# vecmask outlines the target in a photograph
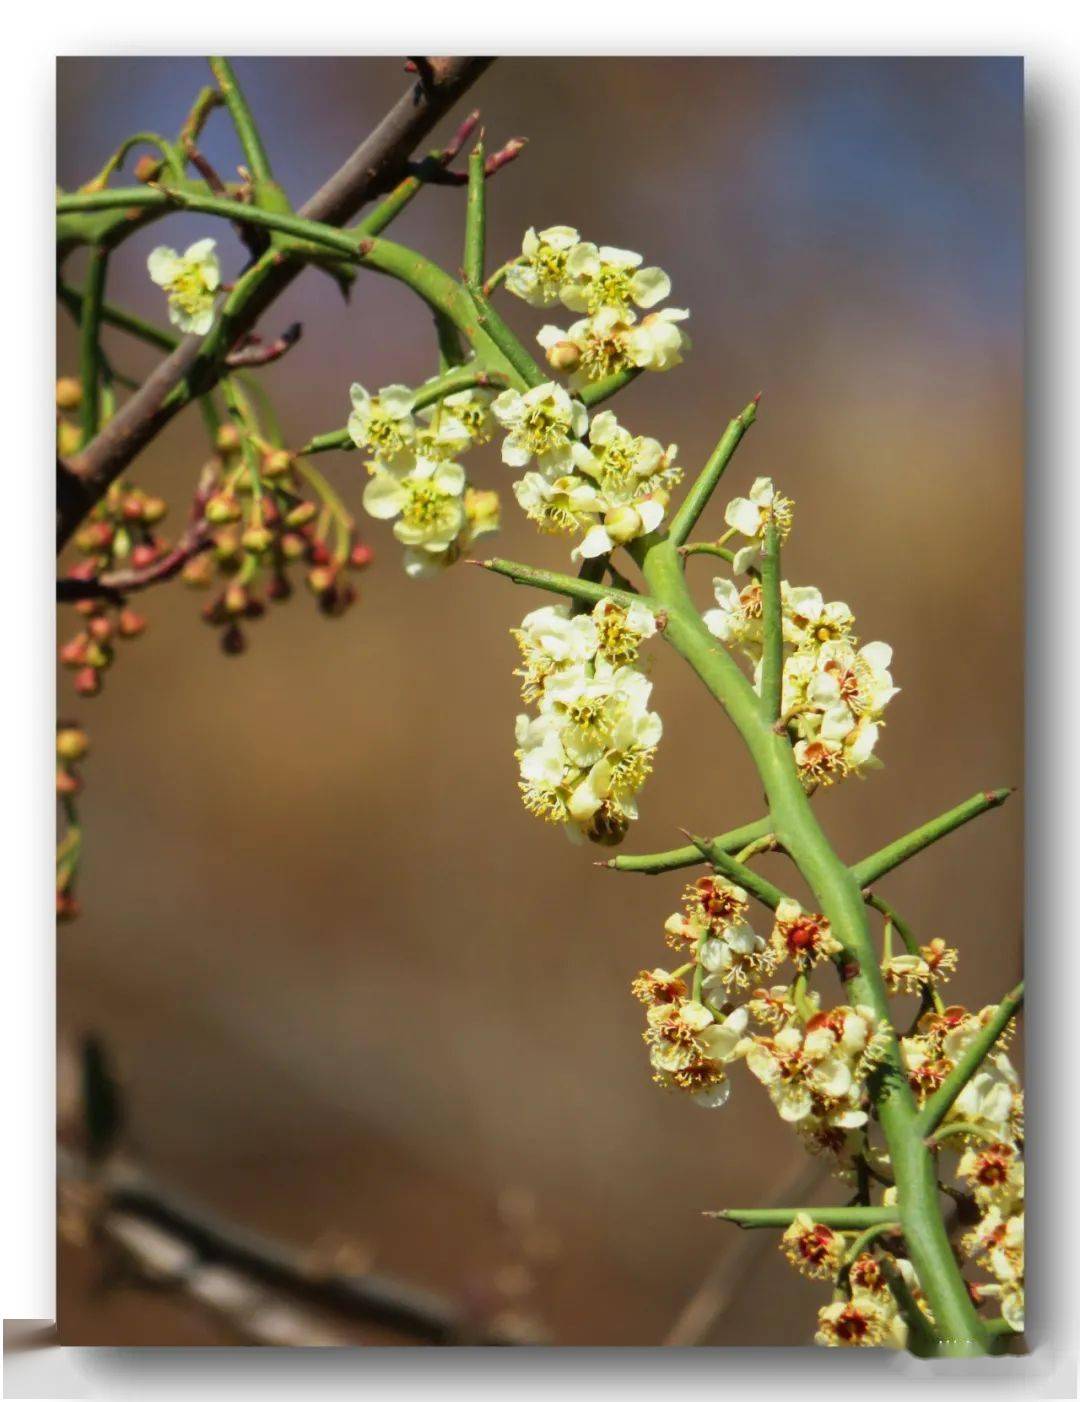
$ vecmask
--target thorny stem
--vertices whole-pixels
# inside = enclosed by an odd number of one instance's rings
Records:
[[[918,1121],[919,1131],[924,1138],[936,1130],[965,1086],[975,1074],[979,1067],[1022,1004],[1024,995],[1024,985],[1021,981],[999,1004],[989,1020],[974,1037],[940,1087],[926,1100]]]
[[[767,817],[704,841],[700,847],[696,842],[667,852],[639,855],[621,855],[599,864],[614,870],[654,875],[695,865],[705,860],[712,862],[716,852],[735,853],[754,840],[771,834],[771,819]]]
[[[1004,803],[1013,791],[1009,788],[1001,788],[978,794],[936,818],[922,825],[856,864],[851,869],[853,878],[863,887],[870,885],[884,875],[975,817]]]
[[[485,560],[471,560],[467,562],[508,578],[515,583],[561,594],[592,606],[604,599],[613,599],[626,607],[636,601],[638,596],[581,578],[569,576],[500,559],[496,558]]]
[[[481,292],[484,279],[486,211],[485,198],[484,147],[479,141],[469,156],[463,269],[465,282],[470,288]]]
[[[756,417],[758,400],[754,399],[731,421],[700,475],[688,492],[670,525],[668,538],[675,547],[683,545],[704,509],[738,445]]]
[[[896,1226],[896,1208],[883,1206],[857,1206],[843,1207],[815,1206],[811,1207],[783,1207],[752,1209],[726,1209],[707,1212],[703,1215],[731,1222],[743,1228],[768,1228],[787,1227],[801,1214],[809,1215],[813,1221],[837,1230],[862,1230],[869,1227]]]
[[[860,883],[839,858],[818,822],[800,778],[788,740],[774,731],[772,721],[740,668],[705,627],[686,588],[677,549],[682,537],[655,538],[638,555],[655,602],[668,614],[663,636],[688,662],[737,727],[754,760],[765,789],[776,835],[813,891],[854,973],[847,984],[851,1003],[870,1007],[876,1020],[892,1028],[890,1008],[867,923]],[[890,1151],[899,1195],[899,1214],[910,1255],[934,1315],[941,1352],[948,1354],[983,1354],[989,1339],[973,1306],[950,1245],[940,1213],[934,1162],[922,1138],[933,1125],[921,1126],[918,1108],[903,1072],[895,1032],[870,1092]],[[675,518],[688,531],[704,507],[711,486]],[[728,459],[741,435],[737,419],[732,424]]]
[[[80,371],[82,390],[81,419],[83,443],[89,442],[98,431],[100,421],[102,360],[100,342],[100,329],[108,263],[108,248],[97,247],[91,250],[89,273],[80,313]]]
[[[251,111],[236,79],[231,63],[225,57],[210,57],[209,64],[222,95],[238,136],[248,169],[256,182],[262,183],[271,182],[273,178],[268,158]]]
[[[695,542],[680,547],[679,552],[683,557],[687,557],[700,554],[718,557],[729,563],[733,563],[736,553],[716,542]]]

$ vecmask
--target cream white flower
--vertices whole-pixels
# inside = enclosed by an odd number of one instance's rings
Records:
[[[654,371],[665,371],[679,365],[691,348],[690,338],[678,324],[689,317],[689,310],[669,307],[647,315],[630,332],[627,338],[627,347],[631,362],[638,368]]]
[[[406,574],[411,578],[425,579],[437,577],[465,554],[479,537],[498,530],[500,523],[500,508],[498,494],[492,491],[466,487],[463,497],[464,522],[456,537],[446,549],[434,550],[423,547],[407,546],[402,554]]]
[[[755,566],[760,558],[765,529],[771,521],[775,524],[781,540],[785,540],[790,533],[793,517],[793,503],[777,492],[770,477],[759,477],[754,482],[747,497],[733,499],[725,508],[725,522],[731,529],[748,538],[751,543],[736,552],[733,567],[735,573],[742,573]]]
[[[446,551],[466,524],[464,501],[465,475],[459,464],[438,462],[419,458],[411,472],[401,475],[376,467],[364,490],[363,505],[372,516],[384,520],[395,519],[394,535],[402,544],[432,552]]]
[[[614,667],[637,662],[641,643],[657,634],[656,614],[646,605],[636,600],[624,606],[610,599],[602,599],[595,605],[591,617],[596,637],[596,652]]]
[[[588,445],[576,442],[571,450],[576,471],[595,482],[603,518],[593,526],[575,552],[575,556],[594,558],[657,528],[663,519],[670,487],[682,474],[673,463],[677,450],[673,444],[666,451],[657,440],[632,434],[618,423],[613,412],[603,411],[595,416],[590,427]]]
[[[727,1016],[717,1017],[701,1003],[694,1000],[680,999],[648,1007],[645,1037],[650,1049],[650,1060],[658,1083],[692,1092],[696,1102],[708,1108],[719,1107],[726,1102],[729,1092],[724,1066],[742,1055],[748,1016],[745,1008],[737,1008]]]
[[[568,605],[548,605],[533,611],[524,618],[519,628],[512,631],[521,650],[525,668],[516,674],[523,677],[523,694],[526,700],[532,700],[540,695],[547,680],[558,670],[569,667],[581,667],[596,654],[598,643],[597,627],[593,617],[584,613],[571,617]]]
[[[573,534],[588,527],[601,507],[597,491],[591,483],[580,477],[571,474],[550,478],[542,473],[533,471],[526,473],[513,484],[514,494],[522,510],[546,534]]]
[[[182,255],[164,245],[154,248],[148,258],[148,270],[152,281],[168,293],[169,320],[183,332],[203,335],[210,329],[214,314],[214,296],[220,284],[220,271],[213,238],[206,238],[191,244]]]
[[[420,411],[418,416],[426,426],[419,433],[419,451],[426,456],[456,456],[470,447],[486,443],[493,437],[495,422],[491,409],[494,396],[493,391],[477,387],[471,387],[446,396],[434,404]],[[432,453],[433,444],[438,451]]]
[[[358,448],[371,450],[380,466],[390,470],[410,470],[417,443],[417,430],[412,411],[413,391],[401,384],[385,386],[374,397],[361,385],[354,383],[350,389],[352,409],[347,422],[348,434]]]
[[[889,667],[892,657],[892,647],[882,642],[874,642],[857,649],[844,637],[822,643],[816,655],[815,672],[808,685],[807,698],[811,705],[825,712],[837,707],[847,708],[855,717],[866,716],[878,718],[899,689],[893,685]]]
[[[559,294],[564,304],[572,310],[593,315],[605,306],[625,314],[634,305],[643,308],[651,308],[668,296],[671,288],[670,277],[658,267],[641,268],[641,255],[631,251],[579,241],[569,252],[565,266],[566,277]]]
[[[530,227],[524,236],[521,257],[508,271],[505,283],[507,290],[533,306],[543,307],[552,305],[557,302],[566,279],[566,265],[568,253],[579,243],[578,231],[567,226],[553,226],[538,232]]]
[[[728,646],[737,646],[754,659],[759,658],[763,639],[761,586],[758,580],[751,580],[741,591],[732,581],[722,577],[717,577],[712,580],[717,607],[705,612],[702,619],[709,631]]]
[[[604,305],[592,316],[577,321],[565,330],[549,324],[541,328],[536,337],[553,369],[571,374],[570,385],[573,390],[632,368],[657,371],[665,371],[679,364],[690,347],[689,338],[677,324],[690,315],[685,309],[667,308],[648,314],[639,324],[635,313]]]
[[[550,380],[523,393],[510,389],[503,392],[493,401],[492,410],[497,420],[508,432],[502,446],[502,461],[513,468],[525,467],[535,458],[540,469],[549,473],[566,470],[572,464],[571,444],[585,433],[588,425],[587,411],[579,401],[571,399],[567,391]]]

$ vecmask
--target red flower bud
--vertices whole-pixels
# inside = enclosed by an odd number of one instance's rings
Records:
[[[98,694],[101,688],[101,680],[98,672],[93,666],[86,666],[78,671],[74,680],[74,685],[79,694],[88,697]]]

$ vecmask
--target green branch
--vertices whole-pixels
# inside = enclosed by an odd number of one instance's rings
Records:
[[[781,595],[779,533],[775,524],[770,521],[765,528],[764,549],[760,569],[762,595],[763,645],[761,680],[761,695],[767,716],[774,720],[780,718],[783,670],[783,633]]]
[[[771,834],[771,818],[765,817],[754,822],[708,839],[665,852],[639,855],[621,855],[599,864],[610,869],[652,875],[697,865],[703,861],[714,862],[716,852],[731,854],[742,850],[746,845]]]
[[[679,554],[684,557],[688,557],[701,554],[718,557],[729,563],[733,563],[735,558],[735,552],[715,542],[696,542],[679,547]]]
[[[784,892],[751,868],[722,849],[715,849],[707,840],[690,836],[702,855],[707,856],[714,868],[734,883],[743,887],[760,902],[774,911],[781,901],[787,899]]]
[[[869,928],[860,885],[838,855],[821,828],[798,773],[790,744],[779,734],[737,663],[707,630],[687,590],[676,540],[654,539],[643,553],[642,568],[656,605],[668,612],[663,637],[689,664],[738,729],[753,758],[765,790],[777,839],[798,867],[842,947],[852,973],[846,985],[852,1004],[869,1006],[875,1019],[892,1028],[891,1012]],[[924,1143],[917,1106],[900,1061],[895,1031],[871,1086],[871,1095],[889,1150],[900,1200],[889,1216],[899,1215],[910,1255],[934,1316],[941,1349],[950,1354],[985,1354],[988,1340],[954,1256],[941,1215],[934,1159]],[[703,509],[718,472],[703,492],[696,488],[684,504],[681,530],[688,530]],[[742,433],[737,419],[726,434],[728,458]]]
[[[273,179],[270,163],[250,109],[237,81],[230,62],[222,57],[210,57],[209,64],[235,128],[244,154],[245,162],[254,180],[260,184],[272,183]]]
[[[669,531],[669,539],[676,546],[683,545],[703,511],[731,458],[746,432],[756,419],[758,400],[754,399],[739,415],[732,419],[700,475],[691,488],[673,519]]]
[[[974,1075],[1024,1001],[1024,985],[1022,981],[1000,1003],[988,1022],[973,1038],[941,1086],[925,1102],[918,1120],[919,1133],[925,1138],[937,1129],[957,1098]]]
[[[915,829],[854,865],[851,869],[851,874],[861,887],[865,887],[980,814],[1003,804],[1013,791],[1009,787],[980,793],[949,811]]]
[[[520,564],[516,562],[496,558],[485,560],[471,560],[467,562],[508,578],[516,584],[524,585],[559,594],[590,605],[609,599],[626,606],[640,601],[640,597],[623,591],[578,577],[569,576]]]
[[[468,178],[463,269],[465,283],[472,289],[481,293],[484,280],[486,214],[485,159],[482,142],[478,142],[468,157]]]
[[[97,432],[100,424],[102,358],[100,342],[100,329],[108,263],[108,250],[102,246],[91,250],[88,278],[80,316],[80,374],[82,391],[81,410],[82,442],[88,443]]]
[[[716,1211],[708,1211],[704,1215],[733,1223],[745,1229],[788,1227],[799,1215],[807,1216],[815,1223],[839,1230],[862,1230],[868,1227],[896,1226],[896,1207],[876,1206],[854,1206],[842,1207],[814,1206],[810,1207],[783,1207],[756,1209],[727,1209]]]
[[[591,408],[613,396],[639,376],[643,370],[635,366],[615,373],[588,385],[577,392],[577,397],[587,408]]]

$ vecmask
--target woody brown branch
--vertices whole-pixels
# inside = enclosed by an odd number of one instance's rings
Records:
[[[367,1272],[348,1273],[319,1266],[310,1255],[228,1221],[159,1182],[137,1167],[118,1161],[97,1170],[66,1149],[58,1150],[58,1171],[63,1182],[91,1187],[97,1198],[99,1223],[107,1228],[109,1217],[136,1219],[158,1229],[191,1252],[199,1267],[225,1266],[304,1305],[354,1321],[392,1330],[412,1341],[436,1345],[473,1344],[502,1346],[536,1342],[535,1337],[470,1321],[451,1299],[388,1276]]]
[[[404,173],[409,154],[492,62],[488,57],[429,59],[423,81],[415,82],[360,146],[300,210],[300,216],[339,227],[355,215],[362,206],[394,184]],[[86,513],[147,444],[151,443],[184,404],[173,392],[193,375],[199,359],[201,339],[189,335],[154,371],[89,444],[67,462],[58,462],[58,550],[67,542]],[[238,338],[251,330],[267,307],[287,288],[305,265],[285,258],[269,267],[236,322]],[[196,392],[204,392],[218,382],[223,365],[200,365]]]

